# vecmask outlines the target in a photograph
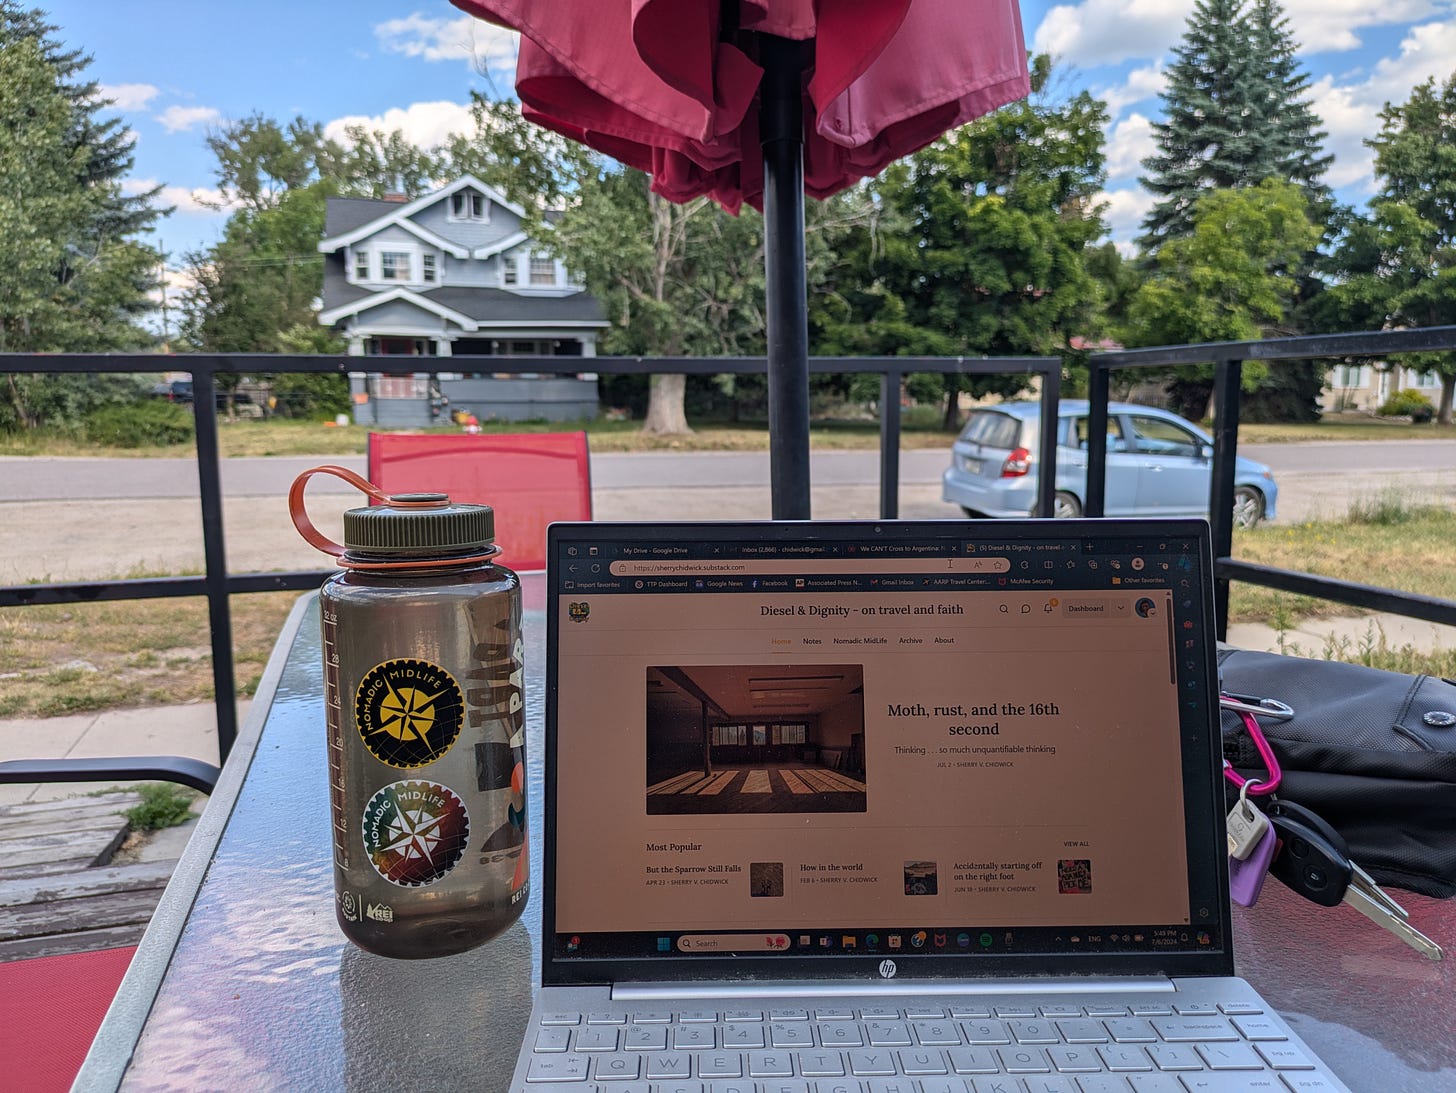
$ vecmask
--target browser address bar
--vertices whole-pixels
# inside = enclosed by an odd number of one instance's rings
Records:
[[[618,560],[610,563],[609,570],[615,576],[725,576],[759,574],[822,574],[845,573],[931,573],[966,574],[1007,572],[1010,567],[1009,559],[1000,557],[965,558],[848,559],[710,560]]]

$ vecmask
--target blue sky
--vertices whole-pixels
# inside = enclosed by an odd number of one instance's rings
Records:
[[[89,74],[101,83],[137,139],[133,187],[161,184],[175,212],[160,225],[159,236],[177,265],[183,252],[215,241],[226,215],[201,205],[216,184],[213,160],[204,143],[208,128],[258,112],[285,121],[298,114],[339,131],[350,122],[403,131],[418,143],[431,145],[464,123],[471,90],[509,92],[515,62],[512,36],[465,16],[444,0],[425,3],[373,0],[329,3],[263,1],[227,6],[178,0],[34,0],[59,28],[58,38],[93,55]],[[1415,83],[1433,75],[1444,81],[1456,65],[1456,0],[1284,0],[1312,84],[1311,101],[1330,134],[1326,148],[1337,157],[1327,179],[1347,202],[1363,203],[1371,188],[1368,151],[1360,142],[1375,132],[1384,102],[1404,100]],[[1108,133],[1107,219],[1113,240],[1125,245],[1135,234],[1150,201],[1138,185],[1139,160],[1152,150],[1150,123],[1159,116],[1159,92],[1170,51],[1180,38],[1194,0],[1023,0],[1021,7],[1028,46],[1057,55],[1074,68],[1073,80],[1108,101],[1114,119]]]

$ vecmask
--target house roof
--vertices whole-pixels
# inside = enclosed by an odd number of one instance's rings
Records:
[[[331,262],[325,278],[321,321],[332,323],[392,300],[402,300],[457,321],[467,320],[462,324],[489,325],[526,323],[544,325],[566,323],[604,327],[608,325],[598,301],[585,291],[564,296],[530,295],[498,288],[446,286],[427,291],[397,289],[379,293],[349,283]]]
[[[520,217],[525,215],[524,209],[472,175],[465,174],[438,190],[408,202],[395,202],[382,200],[329,198],[326,203],[325,238],[317,245],[320,252],[329,253],[356,242],[390,225],[400,226],[448,250],[459,251],[458,257],[468,257],[468,252],[427,232],[412,221],[415,214],[447,198],[452,194],[467,187],[480,191],[488,200],[505,208]],[[339,229],[335,231],[333,207],[338,203],[343,209],[339,216],[348,218],[347,226],[341,219]],[[367,210],[362,206],[366,203],[371,207]]]

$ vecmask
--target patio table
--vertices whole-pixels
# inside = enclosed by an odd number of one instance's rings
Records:
[[[393,961],[363,952],[346,942],[334,919],[317,594],[302,597],[279,638],[236,746],[78,1079],[77,1089],[505,1089],[532,1001],[534,956],[540,949],[539,888],[522,919],[497,939],[468,954],[430,961]],[[1255,909],[1234,909],[1237,967],[1353,1089],[1387,1092],[1456,1088],[1456,959],[1431,963],[1348,908],[1318,909],[1271,881]],[[545,576],[525,575],[529,817],[533,877],[540,877]],[[1422,930],[1456,951],[1456,903],[1397,892]]]

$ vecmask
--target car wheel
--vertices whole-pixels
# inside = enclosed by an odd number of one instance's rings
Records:
[[[1055,518],[1073,518],[1082,516],[1082,506],[1077,497],[1067,491],[1057,491],[1054,497],[1053,514]]]
[[[1233,525],[1242,528],[1252,528],[1262,520],[1264,512],[1264,498],[1258,489],[1248,486],[1239,486],[1234,489],[1233,510]]]

